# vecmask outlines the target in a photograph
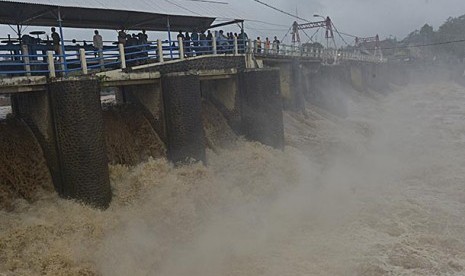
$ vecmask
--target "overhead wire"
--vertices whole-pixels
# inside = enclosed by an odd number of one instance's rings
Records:
[[[222,4],[226,4],[226,5],[230,3],[220,1],[204,0],[185,0],[183,1],[199,2],[207,3]]]
[[[308,20],[293,14],[285,11],[260,0],[252,0],[254,1],[270,8],[274,10],[279,12],[297,19],[302,20],[307,22],[311,22]]]
[[[246,21],[261,23],[269,25],[277,26],[282,27],[286,27],[287,29],[288,25],[278,24],[268,22],[260,20],[248,19],[243,19]]]
[[[307,44],[310,40],[313,44],[314,43],[313,38],[319,31],[321,29],[319,28],[318,27],[314,34],[310,37],[305,31],[306,30],[302,30],[304,33],[309,39],[307,42]]]
[[[346,45],[347,46],[351,45],[345,41],[345,40],[340,33],[337,28],[331,20],[331,23],[334,29],[341,39]]]
[[[313,41],[313,38],[317,35],[321,28],[317,28],[317,29],[314,34],[310,37],[309,36],[309,41],[312,41],[310,42],[315,43],[315,41]],[[305,32],[304,30],[304,32],[307,36],[308,38],[308,36]],[[308,44],[308,41],[307,42]]]
[[[281,40],[282,41],[284,41],[287,36],[290,32],[292,28],[292,25],[288,30],[287,32]]]

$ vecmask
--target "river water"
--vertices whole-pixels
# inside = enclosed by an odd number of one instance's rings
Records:
[[[134,167],[111,165],[111,180],[114,191],[114,199],[109,209],[102,212],[59,198],[51,192],[39,192],[39,199],[33,203],[17,200],[12,211],[0,211],[0,275],[321,275],[465,275],[465,269],[465,129],[465,89],[445,78],[422,78],[404,87],[392,86],[392,93],[382,95],[372,92],[359,93],[347,88],[343,91],[349,116],[345,119],[335,116],[318,107],[309,105],[307,115],[285,113],[286,149],[282,152],[236,137],[225,146],[210,137],[211,144],[223,145],[208,151],[209,167],[196,164],[175,168],[164,159],[152,159]]]

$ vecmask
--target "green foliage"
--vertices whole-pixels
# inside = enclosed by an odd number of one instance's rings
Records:
[[[455,18],[450,17],[444,24],[440,26],[438,30],[435,34],[435,42],[439,43],[447,41],[452,41],[465,39],[465,15]],[[465,57],[465,43],[464,42],[460,43],[454,43],[442,45],[438,48],[443,52],[447,53],[456,57],[463,58]]]
[[[456,18],[450,17],[435,32],[432,26],[425,24],[420,30],[416,30],[410,33],[402,42],[405,45],[418,45],[439,44],[435,46],[422,48],[421,50],[423,54],[427,53],[437,55],[450,56],[458,58],[465,58],[465,42],[445,43],[446,42],[465,39],[465,15]],[[412,49],[409,51],[418,51],[418,49]]]

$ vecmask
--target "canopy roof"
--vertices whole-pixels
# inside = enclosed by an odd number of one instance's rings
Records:
[[[0,24],[46,26],[57,26],[58,14],[60,13],[63,27],[110,29],[119,29],[123,27],[127,29],[144,29],[152,31],[167,31],[169,21],[170,29],[187,31],[208,29],[216,18],[232,18],[224,15],[230,10],[227,2],[222,2],[206,0],[106,0],[43,0],[41,4],[37,4],[35,0],[22,0],[18,1],[0,0]]]

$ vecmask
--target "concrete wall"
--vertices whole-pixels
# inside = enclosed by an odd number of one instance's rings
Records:
[[[189,59],[182,62],[177,62],[171,63],[167,62],[162,64],[158,64],[155,66],[151,66],[145,68],[142,66],[133,70],[137,72],[144,71],[155,71],[164,74],[180,72],[196,71],[203,70],[216,70],[231,69],[244,70],[246,67],[245,56],[229,56],[203,57],[202,56],[198,58]]]
[[[226,119],[229,125],[237,134],[241,135],[241,120],[240,99],[238,91],[238,80],[236,75],[234,77],[222,79],[201,80],[201,93],[203,98],[211,102],[223,115]]]
[[[142,110],[144,114],[151,124],[154,129],[157,133],[162,141],[167,142],[166,133],[166,128],[163,103],[161,81],[157,81],[151,84],[132,85],[124,86],[119,88],[120,92],[117,101],[120,103],[124,102],[127,103],[132,103],[138,105]]]
[[[63,185],[61,175],[61,169],[58,158],[56,143],[55,131],[52,114],[52,109],[50,105],[50,96],[47,90],[43,92],[36,92],[11,95],[12,107],[14,116],[23,120],[29,127],[31,129],[42,148],[50,171],[55,188],[59,194],[63,194]]]

